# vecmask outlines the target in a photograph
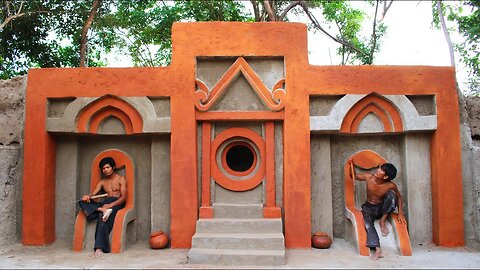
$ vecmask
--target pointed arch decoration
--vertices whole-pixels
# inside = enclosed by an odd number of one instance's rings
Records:
[[[131,105],[127,102],[115,96],[108,95],[98,99],[91,103],[79,112],[77,119],[77,132],[94,133],[98,133],[98,129],[101,123],[109,117],[113,117],[119,120],[123,124],[126,134],[142,133],[143,127],[143,120],[139,112]]]
[[[389,101],[381,97],[374,93],[368,95],[359,101],[348,111],[343,120],[341,125],[340,132],[347,133],[357,133],[359,126],[362,121],[369,113],[373,113],[382,123],[385,132],[402,132],[404,131],[402,119],[400,114],[394,105]]]
[[[126,113],[119,109],[111,106],[108,106],[98,111],[92,116],[90,120],[89,131],[92,133],[97,134],[100,126],[103,121],[111,117],[118,119],[122,123],[125,130],[125,134],[133,134],[133,124],[131,120]]]
[[[197,78],[195,81],[197,88],[195,94],[197,101],[195,104],[196,108],[201,111],[208,111],[222,95],[231,83],[241,74],[243,75],[249,84],[259,97],[262,102],[270,109],[273,111],[279,111],[284,109],[283,99],[286,94],[284,87],[285,79],[281,79],[276,83],[271,92],[243,57],[239,57],[220,79],[210,91],[204,82]]]

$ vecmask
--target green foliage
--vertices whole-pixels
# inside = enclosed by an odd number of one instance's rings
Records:
[[[337,31],[335,38],[341,42],[341,46],[337,50],[337,54],[342,56],[341,64],[373,64],[374,58],[374,54],[380,50],[380,41],[385,35],[387,27],[381,22],[376,22],[375,27],[374,34],[362,36],[362,25],[367,18],[367,14],[364,12],[351,6],[349,1],[335,1],[317,0],[311,2],[312,7],[321,9],[325,20],[325,24],[331,27],[335,27]],[[373,9],[374,5],[373,1],[368,1],[369,6]],[[373,18],[375,21],[377,18]]]
[[[122,50],[130,55],[135,66],[152,66],[169,65],[171,58],[171,28],[173,23],[177,21],[244,21],[248,18],[244,15],[243,6],[236,2],[230,1],[189,1],[161,2],[153,0],[149,1],[138,1],[120,0],[116,2],[117,11],[112,16],[111,20],[114,31],[121,36],[122,42],[117,43]]]
[[[25,1],[14,0],[9,3],[2,2],[0,18],[4,21],[7,17],[15,14],[22,7],[20,12],[25,14],[13,20],[0,30],[0,78],[4,79],[25,74],[29,68],[58,67],[78,67],[79,59],[80,35],[84,21],[90,11],[92,1],[33,0]],[[89,41],[90,48],[88,61],[90,66],[101,66],[106,65],[102,62],[101,55],[102,51],[109,48],[108,39],[103,36],[102,27],[94,28],[94,33]],[[101,12],[108,12],[108,9],[104,8]]]
[[[152,66],[167,65],[171,58],[171,25],[177,21],[243,21],[247,20],[242,3],[232,1],[193,1],[121,0],[103,0],[88,33],[87,54],[87,66],[104,66],[106,61],[105,55],[114,49],[129,55],[136,66]],[[14,14],[22,7],[21,11],[24,15],[10,21],[0,32],[0,78],[9,78],[24,74],[32,67],[74,67],[79,66],[79,55],[82,29],[92,7],[93,0],[78,0],[74,1],[54,0],[32,0],[26,1],[14,0],[10,2],[1,1],[1,23]]]
[[[460,59],[468,68],[470,77],[468,78],[468,82],[471,94],[480,94],[480,61],[479,57],[480,28],[480,1],[470,0],[471,1],[447,2],[442,2],[443,13],[446,15],[447,20],[452,22],[455,24],[455,28],[449,30],[453,31],[457,31],[463,36],[464,40],[458,44],[454,44],[454,48],[460,54]],[[436,27],[440,27],[439,17],[436,8],[435,1],[433,1],[433,22]]]

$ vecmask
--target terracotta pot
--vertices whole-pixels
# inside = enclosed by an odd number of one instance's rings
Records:
[[[323,232],[317,232],[312,235],[312,240],[311,238],[312,245],[314,248],[325,249],[329,248],[331,246],[332,242],[332,240],[327,233]]]
[[[149,243],[151,248],[154,249],[160,249],[165,248],[168,244],[168,236],[162,231],[151,233]]]

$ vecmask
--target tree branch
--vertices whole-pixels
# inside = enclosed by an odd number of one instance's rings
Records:
[[[448,44],[450,56],[451,64],[451,66],[455,68],[455,60],[453,46],[448,31],[443,14],[442,5],[440,0],[436,0],[437,11],[441,24],[444,35]]]
[[[256,22],[260,22],[260,14],[257,2],[255,1],[257,0],[250,0],[251,3],[253,7],[255,19]]]
[[[278,19],[278,21],[283,21],[289,11],[293,8],[298,5],[301,5],[302,1],[295,1],[291,3],[283,10]]]
[[[387,4],[387,1],[384,1],[384,5],[382,14],[380,20],[379,18],[379,22],[380,22],[384,19],[387,12],[393,3],[393,0],[389,0],[391,1]]]
[[[16,13],[13,15],[8,16],[0,26],[0,30],[4,28],[10,21],[25,15],[27,13],[21,13],[23,7],[24,1],[20,1],[20,6]],[[6,14],[10,14],[10,1],[5,1],[5,3],[7,10]]]
[[[372,41],[371,49],[369,55],[369,64],[372,64],[373,62],[373,55],[375,50],[377,39],[376,30],[377,20],[378,8],[379,4],[379,0],[376,1],[375,13],[373,22]]]
[[[365,54],[366,53],[362,51],[357,48],[346,41],[338,39],[330,34],[325,30],[324,30],[315,18],[311,13],[309,9],[303,3],[298,4],[302,7],[308,17],[315,27],[336,42],[350,48],[355,51],[361,54]]]
[[[87,40],[87,36],[89,29],[91,26],[98,9],[101,4],[102,0],[94,0],[92,6],[92,8],[82,30],[81,36],[80,51],[80,55],[79,66],[81,67],[85,67],[86,52]]]

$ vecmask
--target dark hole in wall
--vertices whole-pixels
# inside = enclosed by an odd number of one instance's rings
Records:
[[[238,145],[231,147],[228,151],[226,155],[226,160],[228,167],[234,171],[241,172],[247,171],[253,165],[254,157],[253,153],[252,153],[251,149],[246,146],[242,145]]]

